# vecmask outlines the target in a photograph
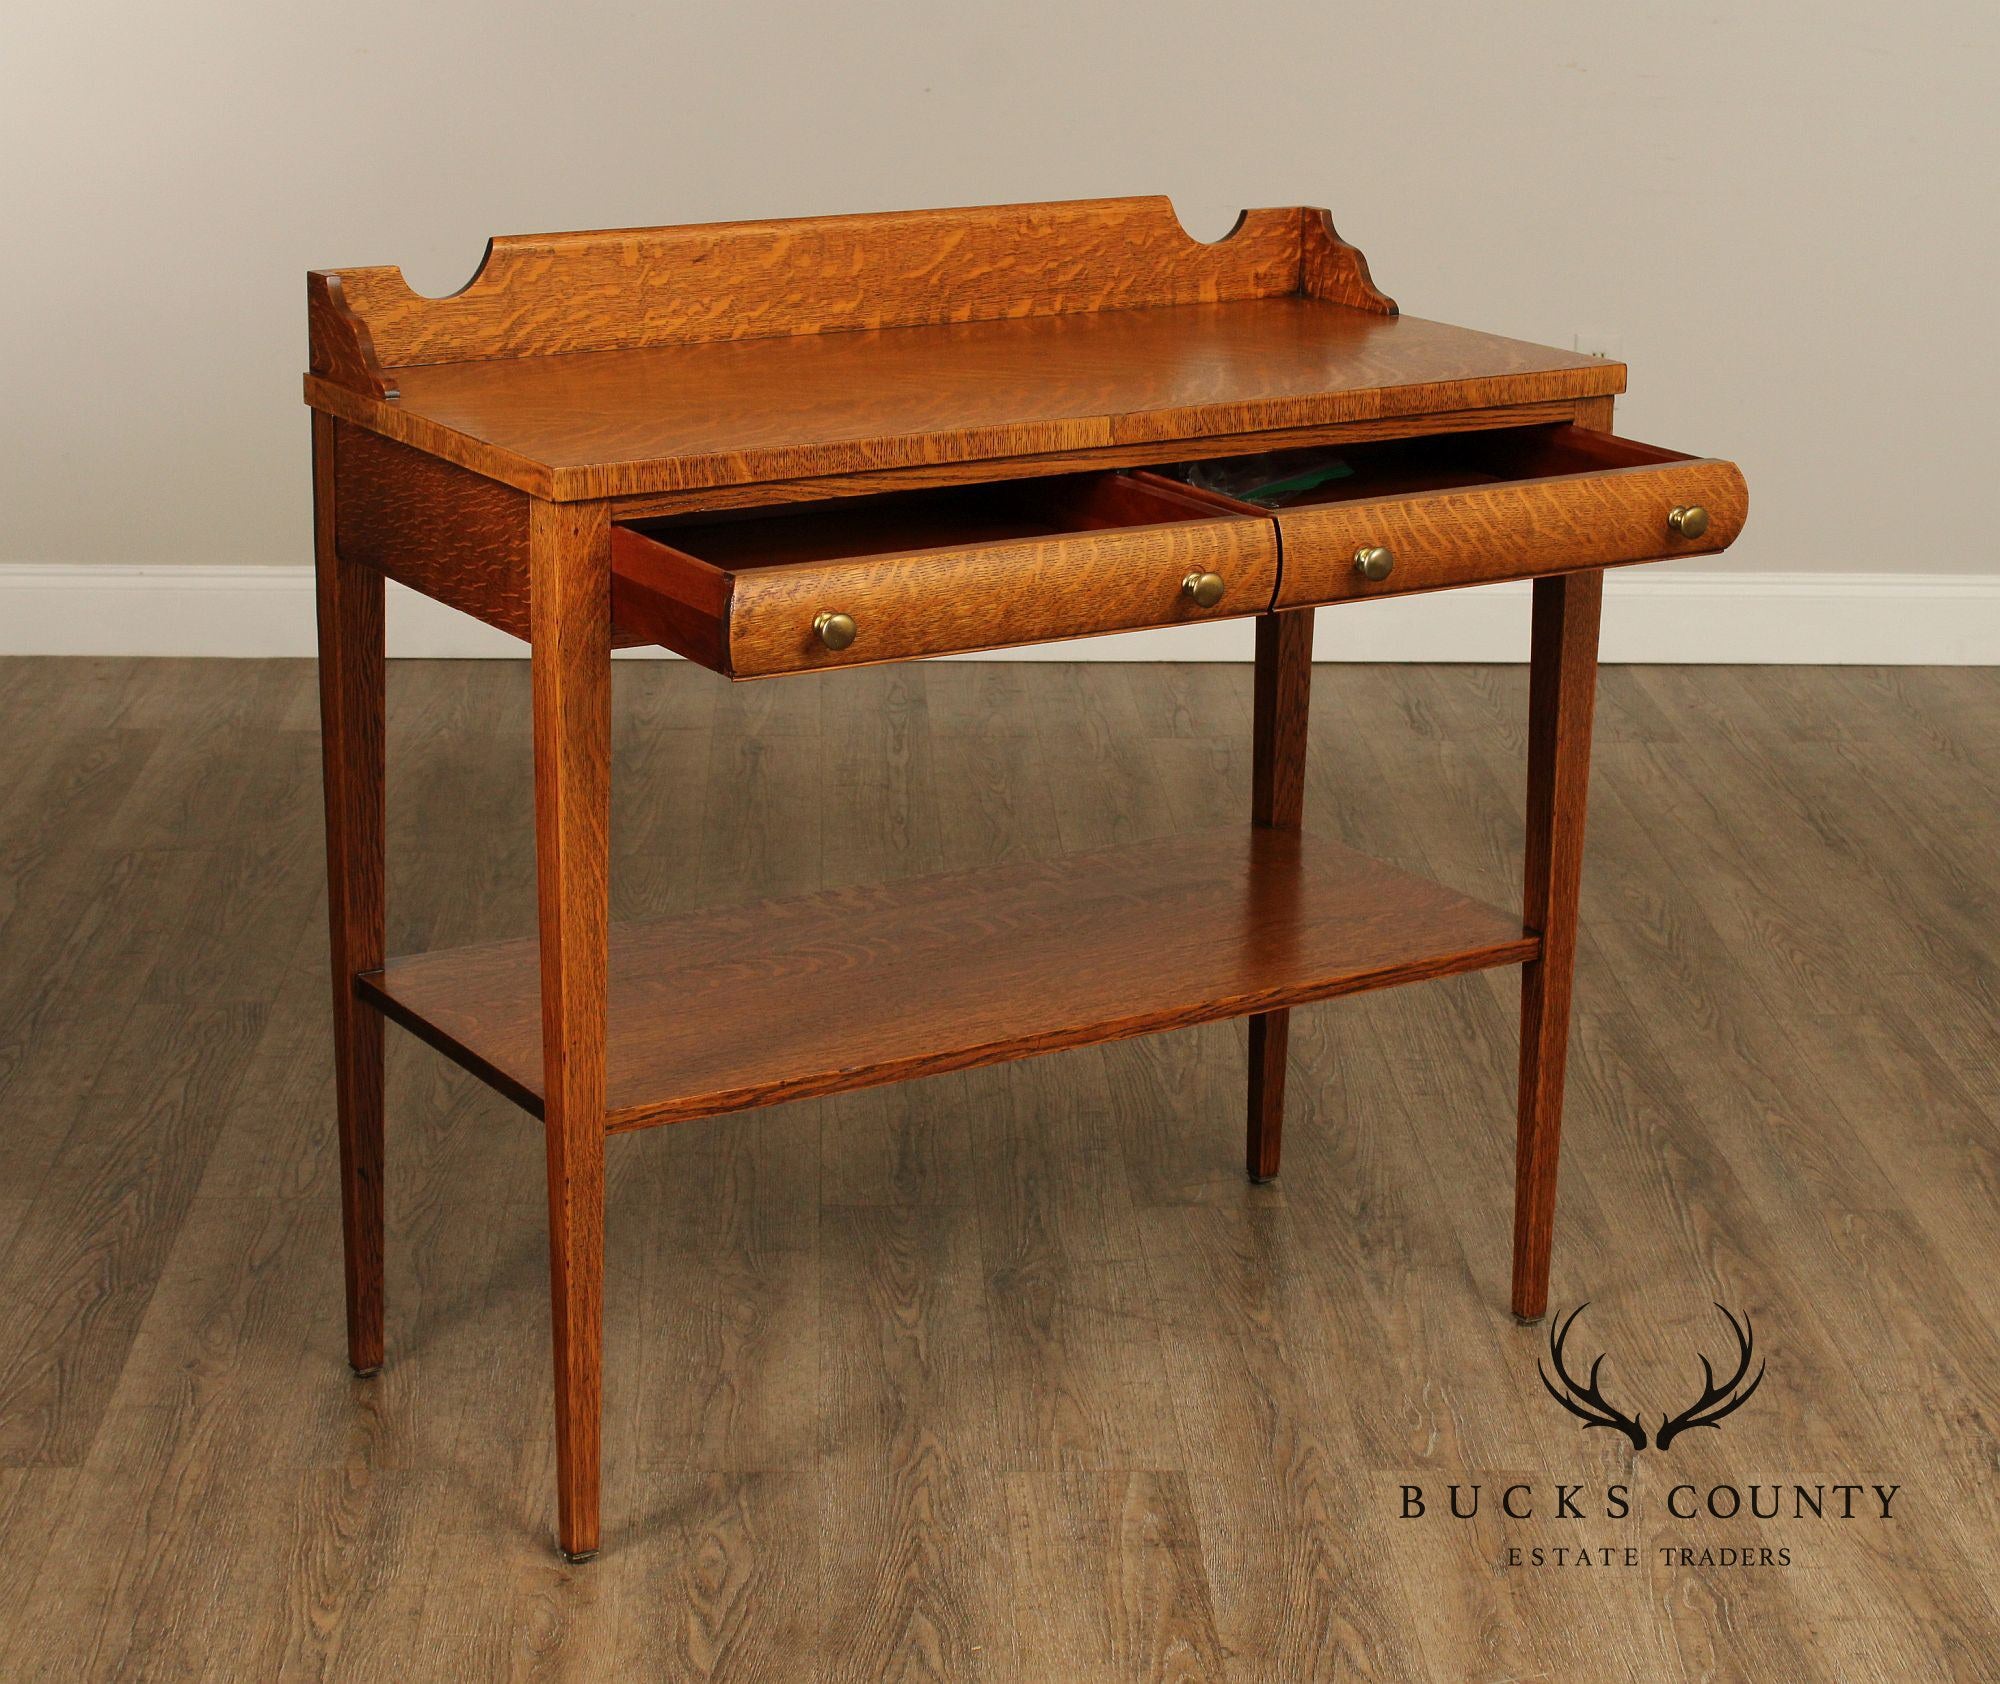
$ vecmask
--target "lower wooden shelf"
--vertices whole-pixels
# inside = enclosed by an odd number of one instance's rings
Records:
[[[1540,940],[1509,915],[1321,838],[1240,826],[1032,863],[805,895],[612,929],[607,1057],[608,1125],[613,1131],[684,1120],[1179,1027],[1533,958]],[[541,1114],[542,1047],[537,943],[530,939],[400,958],[355,979],[358,995],[535,1114]]]

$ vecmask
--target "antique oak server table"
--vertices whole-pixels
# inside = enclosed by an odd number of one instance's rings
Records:
[[[1190,239],[1161,198],[498,239],[460,293],[426,299],[381,266],[309,275],[317,578],[349,1360],[364,1375],[383,1363],[383,1020],[391,1017],[542,1119],[547,1143],[560,1548],[574,1559],[597,1549],[606,1135],[1213,1020],[1249,1016],[1248,1173],[1278,1171],[1289,1007],[1496,964],[1523,966],[1512,1309],[1526,1319],[1545,1312],[1603,567],[1727,547],[1747,513],[1738,469],[1619,438],[1608,429],[1621,365],[1402,316],[1318,209],[1251,211],[1219,242]],[[1240,616],[1255,617],[1253,791],[1241,828],[1055,860],[702,912],[650,926],[610,928],[606,912],[611,650],[654,643],[739,680]],[[1503,913],[1300,830],[1314,607],[1524,577],[1533,582],[1524,909]],[[384,581],[391,578],[528,641],[532,671],[539,938],[389,960],[384,951]],[[1339,473],[1273,509],[1196,488],[1185,464],[1334,446]]]

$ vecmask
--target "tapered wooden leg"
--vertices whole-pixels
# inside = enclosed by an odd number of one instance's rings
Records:
[[[1524,968],[1519,1082],[1512,1306],[1517,1318],[1536,1321],[1546,1312],[1579,896],[1603,578],[1601,570],[1535,581],[1533,602],[1524,909],[1524,922],[1542,935],[1541,954]]]
[[[610,719],[610,605],[607,521],[603,504],[536,504],[531,515],[531,614],[538,897],[544,1045],[544,1114],[548,1175],[560,1550],[571,1560],[588,1559],[598,1549],[601,1415]]]
[[[1275,1179],[1280,1165],[1288,1047],[1289,1011],[1276,1011],[1252,1016],[1249,1023],[1248,1112],[1246,1143],[1246,1172],[1252,1181],[1262,1183]]]
[[[316,576],[336,1084],[345,1270],[348,1360],[357,1375],[375,1374],[384,1361],[384,1156],[383,1019],[354,996],[353,977],[383,963],[385,938],[384,721],[385,715],[384,576],[338,557],[334,540],[334,420],[317,412],[313,416]]]
[[[1308,609],[1261,615],[1256,623],[1253,717],[1253,824],[1298,831],[1302,818],[1314,614]],[[1277,1176],[1281,1156],[1289,1011],[1275,1011],[1250,1017],[1246,1173],[1260,1183]]]

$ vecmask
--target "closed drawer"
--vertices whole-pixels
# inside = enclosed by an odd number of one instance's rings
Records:
[[[1293,499],[1277,510],[1283,562],[1278,606],[1293,607],[1724,550],[1738,536],[1747,516],[1747,488],[1734,463],[1691,457],[1570,425],[1439,436],[1358,446],[1341,454],[1342,473]]]
[[[1271,608],[1277,581],[1277,538],[1268,514],[1154,475],[1134,472],[1065,476],[625,523],[613,531],[614,621],[620,635],[651,639],[732,677],[752,677],[913,658],[1260,613]]]

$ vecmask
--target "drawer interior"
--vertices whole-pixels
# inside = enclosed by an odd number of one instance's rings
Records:
[[[1266,510],[1366,500],[1505,481],[1532,480],[1688,460],[1682,454],[1562,423],[1532,427],[1499,429],[1311,448],[1248,458],[1228,458],[1182,464],[1165,472],[1189,485]]]
[[[864,496],[625,522],[630,528],[659,543],[728,571],[1030,540],[1108,528],[1137,527],[1262,512],[1149,472],[1082,474]]]

